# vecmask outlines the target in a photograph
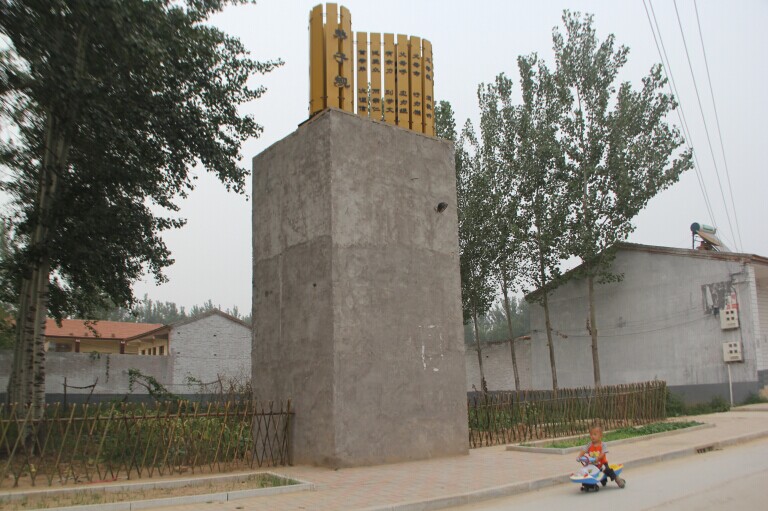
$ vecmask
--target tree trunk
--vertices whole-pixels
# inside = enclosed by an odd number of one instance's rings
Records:
[[[477,320],[477,314],[475,310],[473,310],[473,317],[474,335],[477,353],[478,357],[479,368],[481,380],[481,389],[484,395],[487,393],[487,385],[486,380],[484,375],[482,355],[482,350],[479,335]]]
[[[553,341],[548,302],[548,296],[545,291],[543,301],[543,305],[545,316],[545,321],[550,360],[553,391],[556,397],[558,388],[557,376]]]
[[[593,365],[594,383],[596,388],[601,386],[600,370],[598,348],[598,330],[596,322],[596,315],[594,299],[594,277],[590,271],[587,276],[588,288],[589,320]]]
[[[543,295],[543,299],[542,303],[545,315],[545,327],[547,338],[551,368],[552,382],[554,395],[556,396],[558,388],[556,368],[554,348],[553,343],[552,330],[550,318],[548,301],[547,280],[543,256],[539,247],[539,265],[541,288]]]
[[[73,134],[78,116],[79,101],[83,98],[77,98],[69,104],[47,106],[45,116],[45,131],[42,142],[42,151],[37,186],[37,201],[33,219],[35,227],[29,245],[29,259],[22,285],[22,293],[17,322],[17,344],[15,352],[12,375],[9,379],[9,397],[16,403],[33,406],[33,417],[38,418],[42,415],[45,398],[45,359],[44,328],[47,315],[50,258],[48,254],[49,232],[56,227],[52,208],[57,196],[59,175],[66,169]],[[75,58],[71,79],[75,84],[82,78],[85,72],[87,41],[87,27],[83,26],[78,34]],[[56,106],[65,106],[62,111],[57,111]]]
[[[49,258],[45,257],[38,270],[39,284],[35,311],[36,315],[34,325],[35,329],[33,342],[34,350],[33,368],[31,377],[32,383],[32,396],[33,416],[36,420],[43,417],[45,404],[45,381],[46,377],[45,368],[46,357],[45,340],[45,325],[48,307],[48,293],[50,266]]]
[[[508,297],[508,286],[505,273],[502,270],[501,281],[501,288],[503,296],[510,339],[510,346],[514,377],[516,391],[520,391],[520,384],[515,349],[511,315]]]

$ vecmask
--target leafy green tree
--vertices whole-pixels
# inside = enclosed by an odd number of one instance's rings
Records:
[[[517,144],[516,135],[518,119],[517,109],[512,102],[512,81],[503,74],[499,74],[491,85],[481,84],[478,90],[480,113],[481,159],[484,173],[488,176],[489,186],[489,198],[488,203],[490,218],[493,228],[489,247],[493,261],[493,270],[499,283],[502,299],[504,306],[509,339],[514,339],[513,328],[513,318],[508,295],[513,292],[522,255],[520,231],[526,228],[519,223],[526,219],[519,214],[520,198],[518,191],[519,178],[514,165]],[[520,383],[514,342],[510,342],[510,352],[516,391],[520,389]]]
[[[475,343],[478,356],[482,390],[487,393],[487,386],[482,363],[482,345],[478,328],[478,317],[484,315],[490,308],[494,298],[493,273],[494,259],[493,216],[496,198],[491,194],[492,176],[491,171],[483,166],[482,151],[472,125],[468,119],[456,147],[457,158],[460,162],[457,166],[457,204],[459,224],[459,241],[463,318],[465,322],[472,321],[475,333]]]
[[[8,395],[11,401],[32,404],[39,414],[44,403],[45,359],[43,328],[47,311],[57,319],[71,314],[80,317],[110,301],[128,308],[134,300],[130,284],[149,271],[159,283],[165,280],[162,270],[173,262],[159,232],[184,225],[173,200],[193,190],[192,166],[199,165],[215,173],[227,188],[242,194],[248,169],[239,166],[242,141],[259,135],[262,129],[251,117],[238,114],[237,106],[260,97],[265,89],[247,84],[252,74],[269,72],[282,62],[258,62],[249,58],[241,43],[206,22],[229,2],[225,0],[120,0],[105,2],[74,2],[63,0],[0,0],[0,34],[8,41],[0,59],[0,113],[16,135],[0,147],[0,162],[13,176],[4,186],[14,200],[16,245],[12,274],[19,290],[18,331]],[[156,216],[151,206],[167,211],[167,216]]]
[[[611,273],[609,267],[613,254],[611,249],[617,242],[625,240],[634,229],[631,221],[658,192],[677,182],[681,173],[692,166],[690,151],[680,151],[683,139],[678,130],[666,123],[667,115],[677,106],[673,97],[665,92],[666,82],[660,65],[653,66],[639,90],[635,90],[628,81],[617,85],[618,74],[627,61],[629,50],[626,46],[616,46],[614,34],[602,41],[598,40],[593,24],[593,16],[565,11],[563,16],[564,32],[554,29],[553,42],[559,83],[567,96],[568,114],[562,125],[561,136],[571,185],[568,193],[573,199],[573,215],[569,224],[570,252],[581,259],[588,289],[588,328],[590,332],[595,386],[601,385],[598,349],[598,330],[594,299],[594,283],[615,280],[621,277]]]
[[[13,287],[10,279],[2,278],[7,272],[11,262],[12,252],[11,243],[12,245],[11,224],[7,220],[0,222],[0,349],[6,349],[13,348],[15,340],[15,330],[14,325],[15,309],[14,309],[17,296],[17,292]]]
[[[518,57],[518,64],[523,102],[520,108],[515,138],[516,150],[513,165],[518,181],[517,190],[521,202],[519,213],[522,218],[518,223],[524,259],[520,266],[523,279],[539,291],[528,296],[541,305],[544,312],[553,390],[558,390],[556,363],[549,306],[549,295],[558,283],[561,275],[560,265],[565,253],[565,228],[569,210],[568,183],[564,167],[564,157],[559,138],[559,129],[565,109],[562,99],[562,89],[558,87],[557,78],[535,54],[525,57]]]
[[[455,154],[461,283],[463,318],[465,324],[471,321],[474,327],[476,348],[483,392],[488,391],[484,374],[478,318],[483,316],[489,309],[493,301],[491,246],[489,240],[492,207],[489,203],[490,197],[489,190],[490,182],[488,174],[484,171],[478,141],[473,127],[469,119],[458,138],[452,109],[448,102],[442,100],[436,107],[436,134],[455,143]]]

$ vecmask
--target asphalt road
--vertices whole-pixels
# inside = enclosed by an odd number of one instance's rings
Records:
[[[768,438],[758,441],[662,463],[643,466],[636,469],[627,468],[622,475],[627,482],[626,487],[620,490],[612,481],[597,493],[581,493],[578,485],[570,483],[529,493],[453,508],[452,511],[539,511],[585,509],[612,509],[624,511],[643,511],[736,510],[768,510]],[[574,460],[574,470],[579,468]]]

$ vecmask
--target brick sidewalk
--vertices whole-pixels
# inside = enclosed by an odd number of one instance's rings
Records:
[[[508,451],[502,446],[471,450],[468,456],[454,457],[370,467],[335,470],[301,466],[284,468],[275,471],[287,476],[314,483],[317,490],[223,502],[158,507],[164,511],[220,510],[272,510],[276,511],[301,510],[315,511],[330,510],[400,510],[433,509],[501,496],[561,482],[566,476],[577,468],[575,461],[569,455],[537,454]],[[610,457],[612,462],[627,464],[626,477],[631,480],[631,466],[695,453],[696,449],[723,446],[768,436],[768,405],[756,405],[724,413],[692,418],[716,427],[627,444],[613,446]]]

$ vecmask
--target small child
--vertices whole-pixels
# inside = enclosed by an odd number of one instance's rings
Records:
[[[605,474],[621,488],[625,488],[625,481],[621,477],[617,476],[613,469],[610,468],[606,455],[608,452],[607,446],[602,440],[603,433],[601,424],[596,421],[589,427],[590,442],[586,444],[583,450],[579,452],[577,459],[585,456],[589,459],[594,459],[593,463],[598,469],[602,469]]]

